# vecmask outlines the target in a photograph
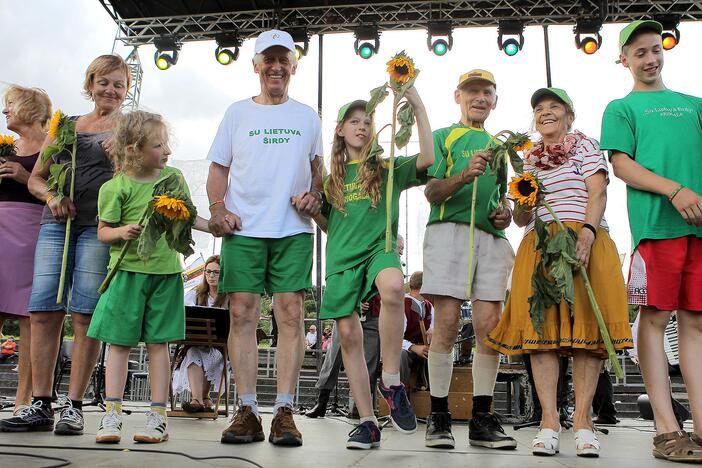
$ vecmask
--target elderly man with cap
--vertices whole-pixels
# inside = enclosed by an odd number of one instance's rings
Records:
[[[266,291],[273,294],[276,306],[274,311],[279,328],[277,363],[277,395],[269,438],[272,444],[300,446],[303,439],[293,420],[293,397],[304,353],[303,315],[304,290],[311,287],[313,241],[310,217],[318,213],[321,205],[322,155],[321,122],[315,110],[288,97],[288,85],[297,68],[294,41],[288,33],[276,29],[260,33],[256,41],[253,68],[260,81],[260,95],[233,103],[227,110],[207,156],[211,162],[207,184],[211,215],[210,227],[213,234],[222,237],[220,291],[229,294],[231,325],[228,344],[239,396],[238,407],[229,426],[222,434],[221,441],[225,443],[245,443],[265,440],[256,400],[257,362],[256,329],[260,314],[260,296]]]
[[[638,353],[641,369],[656,421],[653,456],[671,461],[702,462],[702,377],[696,357],[702,354],[702,200],[702,99],[667,89],[661,75],[664,62],[662,25],[654,21],[634,21],[621,30],[619,41],[621,65],[629,69],[633,79],[633,89],[629,94],[608,104],[602,122],[601,147],[608,150],[615,175],[627,184],[627,203],[633,250],[628,289],[629,303],[641,306],[637,337]],[[663,347],[664,332],[673,311],[678,313],[680,367],[689,393],[695,431],[687,433],[678,425],[671,403],[666,358]]]
[[[434,131],[435,163],[428,171],[430,178],[425,190],[431,209],[424,241],[424,279],[421,294],[433,301],[435,309],[434,331],[428,354],[428,364],[431,395],[431,414],[427,420],[426,445],[432,447],[453,448],[455,444],[451,429],[451,416],[448,409],[448,390],[452,375],[453,359],[452,348],[457,335],[461,303],[471,299],[477,348],[473,361],[473,403],[469,434],[470,445],[501,449],[516,449],[516,441],[505,433],[491,409],[500,355],[483,343],[484,339],[498,322],[507,287],[508,277],[514,261],[514,253],[503,232],[512,219],[504,197],[507,187],[498,185],[496,176],[484,171],[491,154],[485,150],[493,138],[484,128],[484,123],[497,104],[496,83],[493,74],[484,70],[473,70],[460,76],[454,100],[460,106],[461,118],[457,124]],[[466,297],[469,272],[469,230],[473,184],[478,183],[475,222],[475,260],[471,297]]]

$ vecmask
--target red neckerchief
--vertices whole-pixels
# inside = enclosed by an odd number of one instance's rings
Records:
[[[539,140],[534,146],[534,148],[527,153],[524,158],[525,162],[539,169],[546,170],[558,167],[566,162],[573,155],[577,144],[586,136],[577,130],[565,136],[563,143],[545,145],[543,140]]]

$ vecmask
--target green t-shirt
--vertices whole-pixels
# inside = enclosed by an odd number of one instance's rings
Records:
[[[473,153],[488,147],[493,137],[483,129],[468,127],[461,124],[455,124],[449,127],[440,129],[433,132],[435,152],[435,162],[428,170],[428,176],[438,179],[444,179],[459,173],[467,167]],[[501,238],[506,238],[505,232],[494,227],[490,221],[489,214],[498,208],[501,198],[506,192],[507,188],[506,184],[498,185],[496,176],[491,174],[489,169],[477,179],[478,186],[476,202],[475,224],[477,228]],[[473,183],[465,185],[441,203],[432,203],[428,223],[450,222],[469,224],[471,216],[471,204],[473,187]]]
[[[157,180],[149,182],[141,182],[134,180],[121,172],[100,187],[98,202],[98,216],[100,221],[119,226],[138,223],[148,203],[152,199],[154,186],[158,181],[172,173],[182,174],[178,169],[171,167],[165,167]],[[149,259],[143,262],[137,255],[137,241],[133,240],[118,269],[132,272],[152,274],[168,274],[179,273],[183,271],[180,254],[168,247],[165,237],[162,235],[157,242],[155,250]],[[112,269],[118,259],[124,240],[110,244],[110,259],[108,268]],[[187,192],[187,184],[184,184]]]
[[[328,178],[325,182],[325,202],[321,213],[328,218],[326,253],[326,277],[353,267],[375,254],[385,249],[386,212],[386,188],[388,172],[386,168],[382,171],[383,179],[380,189],[380,199],[376,208],[371,208],[370,197],[361,191],[360,183],[355,180],[361,162],[353,162],[346,165],[346,173],[344,186],[345,212],[338,211],[329,203],[330,198],[326,190]],[[392,201],[392,223],[393,249],[395,249],[399,215],[399,194],[405,189],[425,183],[425,178],[418,176],[416,168],[417,157],[396,157]]]
[[[626,154],[642,166],[658,175],[680,183],[697,193],[702,195],[702,99],[669,90],[648,92],[631,92],[626,97],[610,102],[603,114],[601,140],[601,148]],[[627,203],[633,250],[642,239],[668,239],[692,235],[702,238],[702,228],[686,224],[682,217],[665,196],[627,186]]]

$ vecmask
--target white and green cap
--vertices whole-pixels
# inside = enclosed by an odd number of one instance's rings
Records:
[[[663,30],[662,24],[653,20],[637,20],[630,23],[620,31],[619,40],[619,48],[620,52],[623,52],[623,48],[629,41],[635,32],[643,28],[654,30],[660,34]]]
[[[337,123],[341,123],[346,117],[349,111],[359,108],[365,109],[368,101],[362,100],[354,100],[344,105],[339,109],[337,119]]]
[[[548,88],[541,88],[534,92],[531,98],[531,105],[534,109],[538,103],[543,97],[547,96],[551,96],[556,98],[561,101],[569,107],[571,111],[574,111],[573,103],[571,99],[568,95],[565,90],[559,88],[552,87]]]

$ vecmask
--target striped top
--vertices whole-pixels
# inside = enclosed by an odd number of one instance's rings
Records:
[[[546,191],[545,198],[561,221],[584,223],[588,197],[587,187],[585,183],[586,179],[600,171],[604,172],[608,180],[608,166],[604,155],[600,149],[598,141],[592,138],[585,137],[576,144],[573,155],[563,165],[547,170],[539,169],[525,162],[524,171],[534,173],[542,182]],[[539,206],[537,215],[546,223],[552,222],[553,218],[545,207]],[[535,219],[533,215],[526,229],[525,235],[534,228]],[[603,216],[599,226],[605,229],[609,229]]]

